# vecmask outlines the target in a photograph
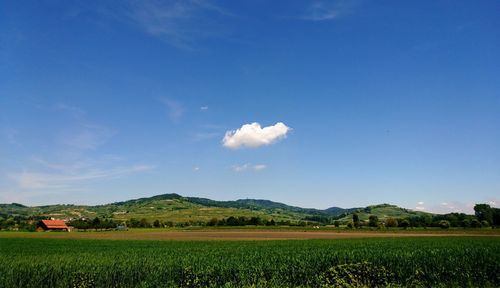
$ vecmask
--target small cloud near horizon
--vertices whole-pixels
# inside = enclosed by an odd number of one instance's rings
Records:
[[[235,173],[236,172],[255,171],[257,171],[255,172],[261,171],[267,168],[267,165],[263,164],[259,164],[253,165],[248,163],[246,164],[240,165],[236,165],[232,167],[232,169]]]

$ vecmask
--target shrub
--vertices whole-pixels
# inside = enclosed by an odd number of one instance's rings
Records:
[[[438,224],[440,228],[444,229],[448,229],[450,226],[450,222],[446,220],[440,220]]]
[[[373,215],[369,216],[369,226],[372,227],[377,227],[378,225],[378,217],[376,215]]]
[[[388,218],[387,220],[386,218],[385,225],[387,227],[398,227],[398,221],[396,219],[392,218]]]
[[[473,219],[471,222],[471,227],[474,228],[480,228],[481,226],[481,221],[480,223],[477,219]]]
[[[408,220],[404,219],[406,220],[402,220],[399,224],[399,227],[405,228],[405,229],[409,227],[410,224]]]
[[[337,265],[329,269],[320,276],[320,286],[325,288],[330,287],[384,287],[388,285],[395,276],[383,266],[377,266],[367,262],[362,262],[360,263],[353,263]]]

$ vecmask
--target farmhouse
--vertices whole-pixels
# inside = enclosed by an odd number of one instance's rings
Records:
[[[41,220],[37,225],[37,231],[69,231],[69,227],[67,226],[63,220]]]

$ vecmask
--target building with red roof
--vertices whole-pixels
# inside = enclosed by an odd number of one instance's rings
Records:
[[[50,231],[69,231],[69,228],[63,220],[41,220],[37,225],[37,230]]]

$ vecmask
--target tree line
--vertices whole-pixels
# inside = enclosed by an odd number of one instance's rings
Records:
[[[398,227],[402,228],[415,227],[439,227],[445,229],[451,227],[476,228],[487,227],[500,227],[500,208],[494,208],[487,204],[476,204],[474,208],[475,213],[474,215],[470,215],[462,213],[436,214],[437,215],[429,214],[417,215],[405,218],[400,218],[390,217],[380,221],[376,215],[370,215],[368,221],[361,221],[357,213],[352,214],[352,222],[348,222],[347,225],[350,228],[360,228],[364,226],[381,228],[379,227]],[[338,227],[341,223],[337,220],[333,221],[334,225]]]

